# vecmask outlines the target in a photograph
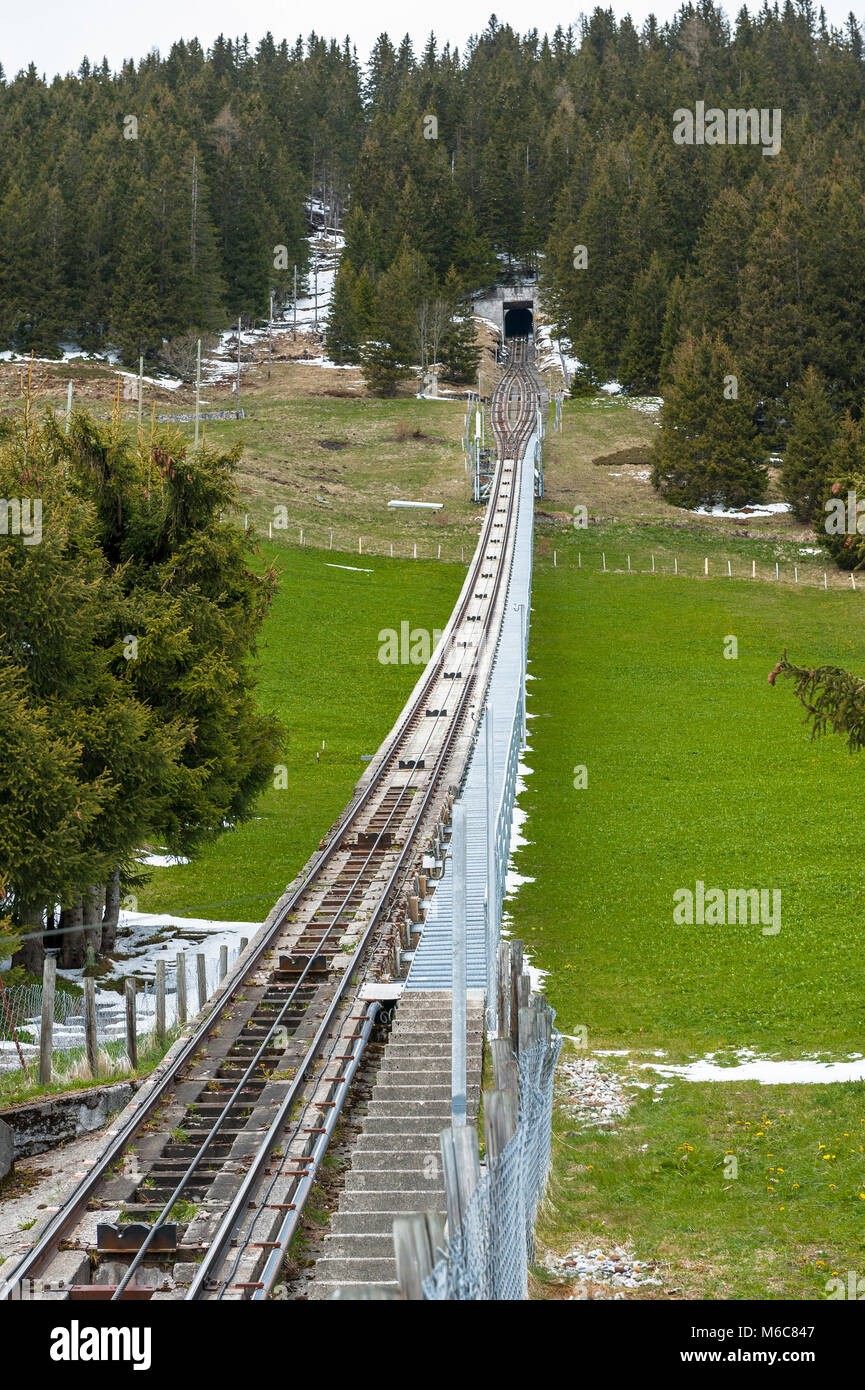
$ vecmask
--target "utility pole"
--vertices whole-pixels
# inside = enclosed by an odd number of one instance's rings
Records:
[[[274,298],[274,291],[270,292],[270,312],[268,328],[268,358],[267,379],[270,380],[271,375],[272,353],[272,338],[273,320]]]
[[[236,418],[240,418],[240,392],[241,370],[241,316],[238,320],[237,349],[237,369],[236,392]]]
[[[293,270],[293,340],[296,341],[297,331],[297,267],[295,263]]]
[[[201,370],[201,341],[199,337],[197,342],[196,379],[195,406],[195,417],[194,448],[197,450],[199,446],[200,422],[200,392]]]

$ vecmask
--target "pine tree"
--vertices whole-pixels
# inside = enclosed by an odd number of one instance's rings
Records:
[[[684,507],[707,505],[740,506],[764,500],[767,483],[765,456],[755,424],[753,396],[743,387],[740,371],[728,348],[718,339],[705,334],[696,340],[688,336],[675,354],[672,376],[661,412],[661,433],[654,449],[652,482],[671,504]]]

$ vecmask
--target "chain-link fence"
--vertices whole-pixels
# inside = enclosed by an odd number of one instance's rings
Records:
[[[534,1228],[538,1207],[544,1191],[550,1163],[554,1071],[562,1044],[562,1036],[554,1032],[550,1042],[534,1041],[519,1056],[520,1105],[517,1128],[501,1153],[489,1161],[469,1202],[460,1228],[448,1241],[447,1250],[422,1285],[425,1300],[485,1301],[490,1300],[525,1300],[528,1295],[528,1266],[534,1254]]]

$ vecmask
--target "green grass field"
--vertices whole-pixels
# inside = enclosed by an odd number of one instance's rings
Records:
[[[769,686],[765,677],[786,644],[793,659],[865,669],[862,595],[733,580],[601,572],[573,567],[574,536],[556,570],[544,559],[535,568],[531,644],[529,779],[520,803],[529,813],[515,867],[530,877],[513,904],[514,925],[536,964],[549,971],[546,987],[564,1032],[587,1029],[588,1049],[628,1049],[603,1064],[620,1075],[661,1048],[673,1062],[714,1052],[729,1061],[740,1047],[788,1060],[819,1053],[839,1059],[863,1050],[865,1023],[862,935],[865,895],[858,867],[864,764],[833,739],[811,743],[789,685]],[[741,1082],[698,1084],[677,1080],[656,1095],[644,1090],[616,1133],[577,1132],[565,1111],[558,1114],[554,1195],[543,1233],[551,1245],[631,1242],[641,1259],[659,1259],[672,1297],[822,1297],[825,1279],[865,1261],[865,1085],[767,1087]],[[759,925],[676,926],[673,893],[699,880],[708,887],[781,889],[781,930],[764,936]],[[735,1182],[724,1178],[724,1155],[732,1153],[740,1165]],[[574,768],[585,764],[589,785],[574,789]],[[725,638],[737,638],[738,659],[724,659]]]
[[[378,631],[410,621],[412,628],[443,629],[466,572],[459,564],[411,563],[263,544],[262,561],[274,560],[281,574],[279,590],[265,623],[259,649],[260,702],[280,715],[290,732],[286,753],[287,787],[264,792],[254,820],[221,835],[191,864],[151,870],[148,886],[137,893],[140,909],[227,920],[262,920],[344,807],[364,769],[362,755],[373,753],[391,726],[421,671],[417,665],[383,665],[379,660]],[[361,566],[360,571],[330,566]]]

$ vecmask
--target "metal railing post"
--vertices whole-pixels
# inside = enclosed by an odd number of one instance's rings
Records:
[[[458,801],[454,803],[452,844],[454,860],[452,971],[452,1126],[461,1126],[467,1123],[467,1024],[466,905],[466,825],[465,806]]]
[[[487,957],[488,1003],[494,1030],[497,1025],[494,977],[498,931],[498,920],[496,848],[497,812],[495,797],[494,734],[494,709],[489,700],[485,706],[486,753],[487,891]]]

